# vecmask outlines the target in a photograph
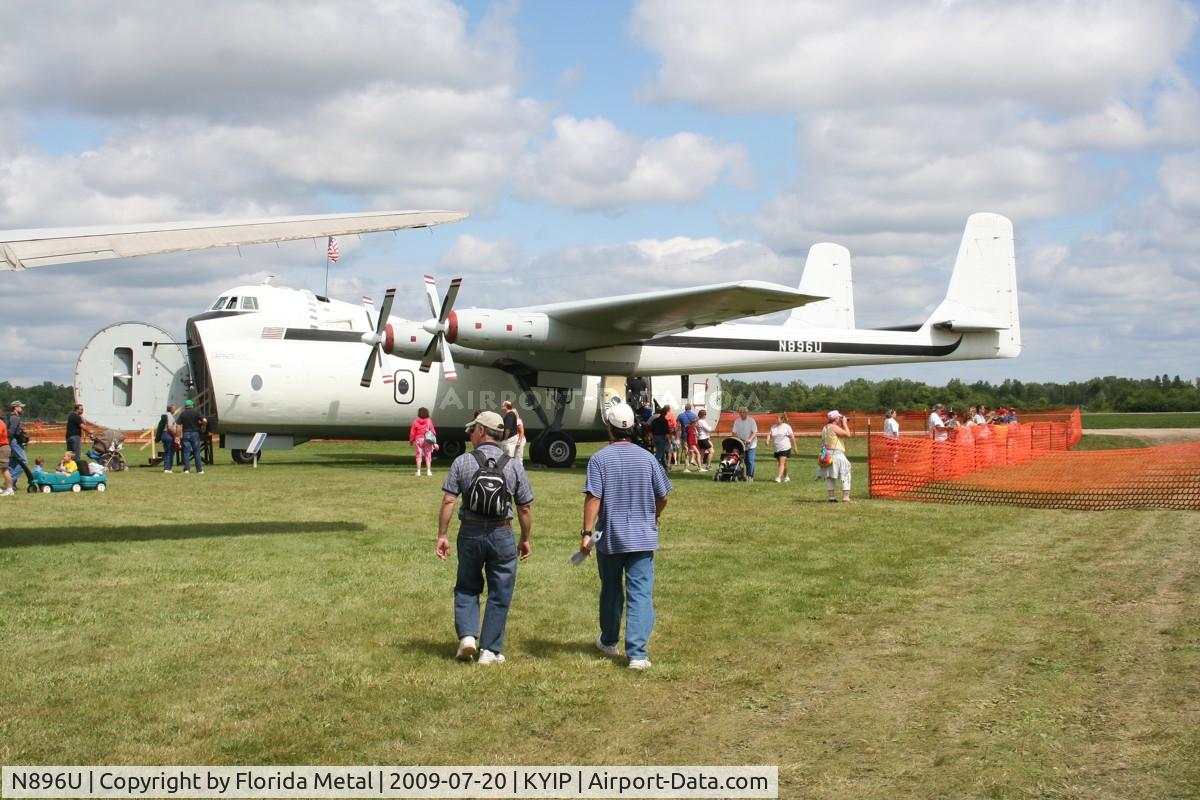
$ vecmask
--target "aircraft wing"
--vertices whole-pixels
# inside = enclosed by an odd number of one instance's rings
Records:
[[[131,225],[0,231],[0,269],[15,270],[58,264],[206,249],[215,247],[244,245],[424,227],[455,222],[467,217],[467,212],[447,211],[389,211],[198,222],[183,222]]]
[[[807,294],[782,285],[758,281],[739,281],[695,287],[574,301],[515,309],[519,312],[543,313],[556,321],[581,329],[592,329],[609,333],[614,330],[630,333],[630,339],[650,338],[657,335],[691,329],[792,308],[827,298]]]

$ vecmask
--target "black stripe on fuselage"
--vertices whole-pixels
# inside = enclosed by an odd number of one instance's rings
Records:
[[[341,331],[317,329],[286,328],[283,338],[290,340],[312,341],[358,343],[362,342],[363,333],[351,331]]]
[[[687,336],[680,335],[663,337],[646,342],[645,346],[775,352],[794,354],[804,352],[812,355],[833,354],[940,357],[954,353],[961,343],[962,337],[947,345],[912,345],[821,341],[819,351],[793,351],[780,349],[780,342],[789,340],[759,340]],[[806,342],[811,340],[795,340],[799,342]]]

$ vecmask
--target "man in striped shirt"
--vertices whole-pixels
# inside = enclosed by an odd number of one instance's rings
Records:
[[[658,547],[658,519],[667,504],[667,496],[672,487],[662,467],[649,452],[631,443],[635,425],[634,411],[627,405],[619,402],[608,410],[606,420],[611,443],[589,459],[586,478],[581,552],[588,555],[595,543],[601,587],[599,602],[600,634],[596,641],[597,648],[606,655],[617,656],[623,611],[626,618],[625,648],[629,669],[643,670],[652,666],[646,651],[655,617],[653,602],[654,554]]]

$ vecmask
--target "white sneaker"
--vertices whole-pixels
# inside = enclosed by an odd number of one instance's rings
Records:
[[[164,474],[173,474],[173,472],[174,471],[165,469],[163,470]]]
[[[619,656],[619,650],[617,644],[609,645],[605,645],[602,641],[600,637],[595,640],[595,645],[598,650],[607,656],[614,657]]]
[[[642,658],[638,659],[631,659],[628,665],[628,668],[634,670],[644,670],[648,669],[652,666],[651,661],[647,658]]]
[[[505,664],[505,658],[503,654],[496,654],[489,650],[484,649],[480,654],[478,661],[478,665]]]
[[[777,476],[774,480],[774,482],[778,484],[781,483],[782,483],[782,479],[778,477]]]
[[[417,477],[421,477],[422,473],[420,469],[418,468],[416,471],[415,476]]]
[[[11,487],[0,492],[0,496],[15,496],[15,491]]]
[[[432,477],[433,475],[433,474],[432,470],[427,470],[426,474],[428,475],[426,476]]]
[[[460,640],[458,649],[456,655],[456,659],[462,661],[470,661],[475,655],[477,651],[476,641],[474,637],[470,636],[463,636]]]
[[[784,483],[789,482],[790,482],[790,476],[786,476],[783,480]]]

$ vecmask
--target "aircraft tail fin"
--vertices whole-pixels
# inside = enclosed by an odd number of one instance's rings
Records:
[[[807,256],[799,288],[803,293],[827,298],[794,309],[784,324],[791,327],[853,329],[855,325],[853,290],[850,253],[847,248],[833,243],[818,243],[811,247]]]
[[[1010,357],[1018,355],[1021,349],[1013,229],[1011,221],[1000,215],[986,212],[971,215],[968,219],[946,296],[923,326],[961,332],[994,331],[998,333],[998,357]]]

